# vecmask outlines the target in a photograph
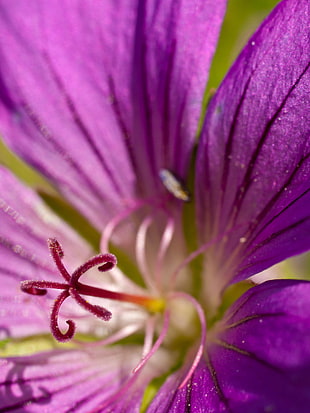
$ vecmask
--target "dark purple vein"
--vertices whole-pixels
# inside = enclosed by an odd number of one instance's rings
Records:
[[[86,184],[85,187],[91,190],[93,194],[97,199],[98,193],[98,189],[89,178],[83,171],[80,167],[59,144],[51,134],[46,126],[42,124],[40,120],[37,116],[32,110],[30,106],[26,101],[22,101],[22,105],[24,108],[26,114],[34,126],[37,130],[47,141],[64,160],[76,171],[78,176],[82,177],[82,178]],[[77,191],[76,188],[70,185],[70,191],[75,194],[79,199],[84,198],[87,204],[90,204],[90,200],[89,195],[83,195],[83,192]],[[41,170],[42,166],[40,162],[30,159],[30,163],[34,166],[36,166],[36,169]],[[51,181],[55,182],[54,176],[43,167],[47,176],[51,179]],[[55,183],[59,183],[62,178],[58,177]],[[68,186],[67,180],[63,180],[64,185]],[[79,190],[80,187],[77,184],[76,186]]]
[[[253,152],[249,162],[242,182],[236,194],[235,199],[232,205],[233,205],[235,213],[234,220],[236,220],[240,211],[241,207],[252,181],[251,177],[257,160],[265,143],[271,129],[274,123],[280,114],[285,105],[287,101],[302,79],[304,75],[307,71],[310,65],[309,62],[302,72],[291,87],[289,89],[287,93],[277,109],[267,123],[254,151]]]
[[[280,216],[290,208],[296,203],[299,201],[306,195],[310,192],[310,188],[309,188],[301,194],[292,201],[284,208],[275,215],[268,221],[254,234],[253,235],[249,241],[250,244],[250,241],[253,245],[253,243],[262,232],[273,222]],[[309,215],[310,217],[310,212]]]
[[[257,244],[251,249],[247,252],[247,254],[243,256],[243,261],[244,261],[256,251],[265,245],[293,229],[303,225],[305,222],[310,221],[310,214],[308,217],[300,219],[300,220],[272,234],[261,242],[261,243]],[[239,272],[243,271],[248,268],[252,266],[252,262],[250,264],[246,266],[239,269]],[[261,260],[257,262],[262,262],[267,261],[270,259],[268,258]],[[256,260],[254,264],[257,264]]]
[[[134,146],[132,140],[132,136],[131,131],[125,121],[121,107],[121,105],[117,93],[115,86],[114,80],[112,76],[108,74],[108,78],[107,85],[108,83],[109,92],[112,97],[112,105],[117,123],[120,131],[121,131],[123,138],[131,164],[132,168],[136,175],[138,174],[138,170],[134,152]]]
[[[94,372],[92,371],[88,376],[84,377],[57,390],[52,392],[51,394],[47,392],[42,396],[33,397],[29,397],[25,400],[18,401],[18,402],[14,404],[0,409],[0,413],[15,410],[15,409],[24,407],[32,403],[41,403],[47,400],[50,400],[51,396],[61,393],[81,383],[85,382],[90,379],[94,377]],[[95,375],[98,376],[100,375],[100,372],[95,373]],[[55,376],[52,378],[55,379]]]
[[[207,366],[217,394],[218,394],[219,398],[225,406],[225,407],[229,413],[233,413],[233,412],[229,405],[229,401],[221,388],[217,374],[217,373],[212,363],[210,355],[207,349],[205,351],[205,358]]]
[[[163,98],[162,113],[161,112],[162,120],[162,132],[163,144],[165,141],[165,137],[169,143],[171,136],[171,132],[170,128],[171,124],[171,112],[170,114],[171,106],[171,80],[173,75],[175,59],[176,45],[176,39],[171,43],[169,54],[167,58],[167,63],[166,72],[164,76],[163,94]],[[163,148],[164,152],[163,153],[163,160],[167,156],[168,152],[164,146]]]
[[[133,70],[132,88],[135,116],[134,120],[139,126],[138,128],[139,138],[142,139],[139,144],[143,145],[149,160],[149,165],[153,176],[157,176],[159,174],[155,169],[155,150],[154,146],[156,139],[153,138],[152,117],[150,104],[151,100],[148,88],[147,52],[146,38],[148,37],[148,33],[145,20],[147,14],[145,10],[146,6],[144,2],[140,2],[138,8],[138,12],[134,42],[135,46],[132,72]],[[137,80],[138,84],[134,84],[133,80]]]
[[[225,328],[226,330],[235,328],[240,326],[253,320],[261,319],[265,317],[274,317],[285,316],[288,314],[281,312],[277,312],[279,313],[265,313],[250,315],[243,318],[229,325],[225,325]]]
[[[121,198],[122,192],[121,188],[116,181],[114,175],[107,164],[101,152],[84,122],[83,121],[73,101],[69,95],[64,85],[60,75],[56,71],[49,56],[45,50],[44,56],[48,67],[54,80],[60,91],[64,99],[74,121],[81,134],[85,139],[93,153],[97,159],[99,164],[105,171],[109,177],[111,182],[113,185],[115,190]]]
[[[192,393],[192,388],[193,382],[192,384],[193,378],[193,376],[191,376],[189,381],[186,386],[186,400],[185,409],[185,413],[191,413],[192,407],[191,409],[192,403],[191,405]]]
[[[271,364],[267,361],[258,357],[255,353],[245,350],[241,349],[238,347],[223,340],[218,340],[215,341],[218,345],[227,350],[233,351],[237,353],[246,357],[248,357],[259,363],[272,370],[282,375],[284,374],[284,370],[280,368],[272,364]]]
[[[225,145],[225,150],[223,166],[223,170],[221,184],[221,207],[222,207],[224,200],[229,172],[231,164],[231,156],[233,143],[237,125],[238,123],[238,118],[242,107],[245,100],[246,94],[247,93],[251,78],[251,76],[249,76],[235,111],[231,125],[229,133],[228,138]]]

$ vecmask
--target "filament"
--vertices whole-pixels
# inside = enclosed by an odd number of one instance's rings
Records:
[[[160,243],[158,256],[157,257],[155,275],[158,288],[160,288],[161,287],[163,271],[163,261],[167,251],[171,243],[175,229],[175,222],[173,218],[169,217]]]
[[[138,211],[141,208],[147,205],[152,205],[150,201],[146,200],[135,201],[137,203],[133,206],[128,208],[112,219],[109,222],[105,227],[103,231],[101,240],[100,245],[100,250],[103,251],[108,251],[109,249],[109,243],[111,239],[113,234],[117,227],[119,225],[134,212]]]
[[[147,216],[142,222],[138,231],[136,238],[136,257],[139,268],[142,276],[147,287],[151,289],[151,290],[155,290],[156,288],[153,281],[151,273],[149,271],[149,267],[147,263],[146,252],[146,238],[148,230],[154,219],[150,216]]]
[[[209,248],[217,243],[221,241],[227,236],[237,229],[237,228],[242,227],[242,224],[241,224],[222,233],[213,239],[202,245],[196,250],[194,251],[186,257],[183,261],[175,270],[171,276],[170,282],[171,284],[171,290],[173,290],[174,289],[177,277],[183,268],[184,268],[191,262],[196,258],[203,253]]]
[[[200,343],[194,359],[192,364],[188,372],[179,387],[179,389],[183,388],[191,377],[198,365],[202,356],[206,340],[206,322],[204,312],[201,306],[197,300],[190,295],[183,292],[175,292],[168,296],[172,299],[183,299],[189,301],[195,308],[200,321],[201,329]]]
[[[167,309],[164,316],[163,330],[150,351],[148,353],[140,362],[133,371],[133,373],[127,380],[120,388],[120,389],[113,394],[106,400],[101,404],[94,409],[88,413],[95,413],[103,411],[106,407],[110,406],[127,391],[128,391],[138,378],[139,374],[146,363],[158,349],[162,343],[167,333],[168,328],[170,319],[170,313]]]
[[[102,340],[100,340],[93,342],[87,342],[87,346],[89,347],[90,346],[94,347],[99,346],[104,346],[108,345],[113,344],[127,337],[140,330],[142,326],[141,324],[138,324],[134,325],[128,325],[119,330],[113,334]],[[75,342],[81,344],[85,344],[85,341],[76,339],[74,339]]]
[[[157,316],[153,316],[147,321],[145,329],[145,333],[144,344],[142,354],[142,358],[143,358],[148,354],[151,349],[153,342],[153,341],[155,330]]]
[[[138,365],[134,368],[133,373],[135,374],[139,372],[144,366],[147,362],[154,354],[159,348],[167,334],[168,329],[170,320],[170,311],[166,310],[164,314],[163,326],[159,336],[153,346],[147,354],[141,360]]]

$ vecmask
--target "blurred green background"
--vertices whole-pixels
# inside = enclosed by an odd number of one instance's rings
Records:
[[[211,71],[209,83],[210,88],[216,88],[225,75],[231,65],[251,35],[270,12],[279,2],[279,0],[228,0],[228,7],[225,20],[222,29],[216,54],[215,55]]]

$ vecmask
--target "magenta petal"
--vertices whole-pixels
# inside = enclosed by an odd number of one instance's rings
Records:
[[[65,259],[71,269],[81,263],[76,261],[90,256],[90,248],[77,234],[51,212],[31,189],[25,187],[7,170],[0,168],[0,254],[0,305],[1,309],[0,330],[0,339],[9,336],[22,336],[49,331],[49,323],[50,301],[47,296],[38,298],[21,292],[20,287],[20,281],[28,279],[46,279],[62,281],[50,256],[47,244],[47,237],[56,237],[63,246],[65,251]]]
[[[132,374],[132,370],[140,355],[141,348],[127,346],[129,348],[117,347],[106,349],[96,349],[46,352],[30,356],[9,358],[0,360],[0,411],[55,412],[100,412],[104,411],[123,412],[138,412],[144,388],[153,374],[149,372],[143,383],[131,388],[114,403],[109,403],[109,399],[116,393]],[[158,369],[153,365],[154,372],[158,373]]]
[[[192,2],[160,0],[156,2],[148,1],[140,1],[138,7],[134,49],[134,66],[132,82],[133,90],[134,143],[140,149],[134,153],[140,175],[145,183],[145,190],[149,190],[148,186],[157,178],[161,168],[166,168],[175,172],[180,176],[184,178],[199,122],[202,100],[208,76],[209,67],[215,48],[227,1],[200,0]]]
[[[309,30],[309,2],[305,0],[283,0],[270,15],[251,39],[234,65],[211,102],[207,115],[197,162],[197,178],[198,214],[203,238],[211,238],[226,232],[228,240],[223,247],[220,261],[226,260],[233,253],[236,258],[231,268],[230,279],[241,280],[292,255],[300,253],[310,248],[309,190],[310,176],[309,105],[309,57],[310,53]]]
[[[177,0],[144,1],[134,0],[93,1],[89,0],[53,0],[46,2],[35,0],[17,0],[0,6],[1,69],[0,88],[1,101],[0,110],[1,131],[8,144],[22,157],[53,181],[68,198],[99,228],[117,211],[133,199],[143,196],[157,196],[158,189],[164,190],[158,175],[159,169],[165,166],[184,176],[192,148],[210,63],[215,47],[227,0],[198,0],[188,3]]]
[[[182,371],[177,372],[167,380],[150,406],[148,413],[172,412],[177,413],[182,412],[263,413],[308,413],[310,409],[310,308],[309,304],[310,282],[280,281],[270,281],[253,288],[243,295],[227,313],[223,321],[211,332],[204,359],[200,363],[187,386],[181,389],[177,389],[182,380]]]

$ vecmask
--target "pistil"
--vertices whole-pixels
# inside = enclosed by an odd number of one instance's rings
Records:
[[[70,340],[74,336],[75,330],[75,323],[71,320],[67,320],[68,328],[65,333],[61,332],[58,323],[59,310],[64,301],[70,296],[82,307],[89,312],[105,321],[109,321],[112,316],[111,312],[105,308],[98,305],[93,305],[86,300],[80,295],[84,295],[131,303],[141,306],[152,312],[162,312],[166,304],[163,299],[146,296],[136,295],[112,291],[91,286],[79,282],[80,277],[90,269],[96,266],[99,271],[103,272],[111,270],[117,263],[116,257],[112,254],[101,254],[93,257],[79,267],[70,275],[62,261],[64,254],[60,245],[56,239],[49,239],[48,244],[49,250],[58,270],[66,282],[62,283],[51,281],[41,281],[29,280],[21,282],[21,288],[23,292],[34,295],[45,295],[48,289],[58,289],[62,291],[54,302],[51,313],[51,330],[53,335],[57,340],[62,342]]]

